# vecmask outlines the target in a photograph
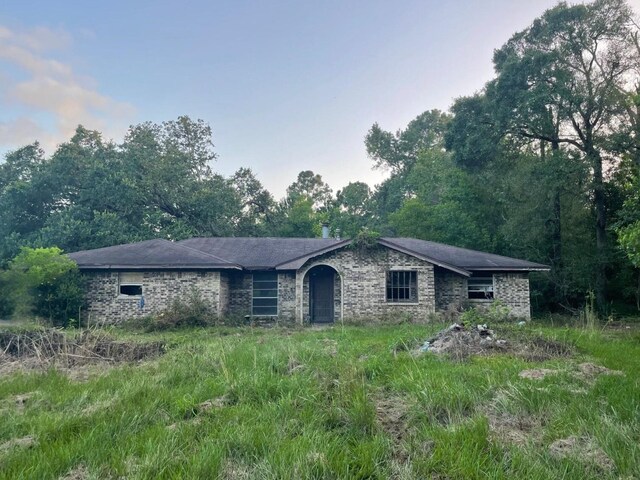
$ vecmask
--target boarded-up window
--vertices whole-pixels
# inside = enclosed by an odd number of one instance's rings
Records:
[[[494,292],[493,277],[478,277],[476,278],[468,278],[468,299],[494,299]]]
[[[386,298],[387,302],[398,303],[415,303],[418,301],[417,294],[417,271],[388,271],[386,278]]]
[[[119,294],[129,296],[141,296],[142,294],[143,275],[141,273],[127,272],[121,272],[119,275]]]
[[[252,316],[277,316],[278,292],[278,280],[277,273],[272,272],[253,273],[252,311]]]

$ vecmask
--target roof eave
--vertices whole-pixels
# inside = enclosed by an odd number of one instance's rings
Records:
[[[464,267],[471,271],[550,271],[551,268],[547,266],[537,266],[533,267]]]
[[[233,264],[229,265],[187,265],[179,264],[173,265],[169,264],[157,265],[144,265],[96,264],[78,264],[78,268],[81,270],[218,270],[223,269],[242,270],[241,266]]]
[[[387,240],[379,239],[378,243],[382,245],[422,260],[426,261],[442,268],[444,268],[460,274],[467,277],[471,277],[471,272],[466,269],[458,267],[454,265],[444,262],[439,261],[435,259],[418,253],[409,249],[403,247]]]

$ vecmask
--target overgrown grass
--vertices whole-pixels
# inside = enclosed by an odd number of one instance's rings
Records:
[[[526,335],[542,335],[575,345],[576,357],[533,363],[505,355],[474,357],[463,363],[429,354],[414,357],[411,350],[441,327],[408,325],[292,330],[217,327],[151,334],[121,332],[119,336],[166,342],[169,353],[153,361],[93,370],[87,381],[77,382],[58,370],[22,372],[0,378],[0,478],[58,478],[70,472],[82,472],[88,478],[229,478],[233,479],[368,478],[629,478],[640,473],[640,334],[635,331],[612,332],[531,325],[524,328]],[[548,451],[552,441],[573,436],[589,438],[614,464],[606,468],[594,458],[556,457]],[[626,375],[601,375],[590,380],[573,374],[575,363],[587,361],[623,371]],[[521,370],[541,367],[561,371],[538,381],[518,377]],[[521,437],[509,435],[510,420]],[[15,445],[15,440],[28,438],[24,445]]]

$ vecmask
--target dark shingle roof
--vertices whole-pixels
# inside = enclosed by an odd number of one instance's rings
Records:
[[[548,266],[541,264],[499,255],[447,245],[435,242],[408,238],[394,238],[386,237],[381,239],[383,244],[387,243],[391,246],[397,246],[408,252],[412,252],[422,256],[429,257],[439,262],[467,270],[549,270]]]
[[[218,256],[249,269],[269,269],[298,258],[348,242],[332,239],[304,238],[246,237],[214,237],[212,238],[194,238],[181,241],[177,244],[188,246],[197,250]]]
[[[160,239],[146,241],[77,252],[68,255],[76,262],[80,268],[89,269],[123,269],[175,268],[184,269],[242,268],[217,256],[203,252],[169,241]]]
[[[73,253],[69,255],[83,269],[208,269],[267,269],[294,270],[299,268],[309,259],[329,251],[341,248],[349,244],[350,240],[308,238],[238,237],[216,237],[212,238],[196,238],[175,242],[160,239]],[[419,258],[464,275],[469,275],[471,271],[519,271],[548,270],[548,266],[523,260],[416,239],[384,237],[379,240],[381,244]]]

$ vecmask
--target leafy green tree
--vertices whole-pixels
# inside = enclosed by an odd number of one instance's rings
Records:
[[[438,149],[430,149],[422,152],[407,178],[407,184],[411,195],[404,203],[400,209],[390,215],[390,222],[398,235],[419,238],[482,250],[493,249],[490,232],[486,229],[487,221],[491,214],[486,207],[478,202],[478,192],[472,176],[455,165],[450,154]]]
[[[285,237],[314,237],[319,235],[321,223],[319,216],[314,210],[313,206],[313,202],[310,198],[304,197],[300,197],[285,211],[282,221],[277,230],[277,235]]]
[[[184,116],[172,121],[155,124],[148,122],[132,127],[129,131],[121,148],[124,171],[129,172],[127,183],[136,195],[132,206],[141,217],[144,228],[155,236],[161,235],[171,239],[178,239],[196,235],[222,236],[232,234],[240,202],[231,182],[221,176],[212,173],[210,163],[216,158],[211,137],[211,128],[201,120],[194,121]]]
[[[18,255],[11,261],[8,275],[13,289],[12,295],[23,308],[23,312],[31,308],[36,315],[46,318],[51,324],[67,326],[71,318],[78,319],[79,312],[84,303],[82,284],[81,278],[76,264],[57,247],[43,248],[35,248],[23,247]]]
[[[371,223],[372,217],[372,192],[369,186],[363,182],[352,182],[337,192],[334,207],[330,213],[328,222],[333,230],[333,234],[341,237],[352,238],[366,226]]]
[[[375,167],[389,170],[392,175],[378,186],[371,199],[371,210],[375,228],[384,234],[394,234],[393,227],[389,223],[388,218],[391,213],[397,211],[411,194],[407,181],[407,177],[418,160],[420,153],[430,149],[442,148],[444,144],[444,135],[451,116],[438,110],[430,110],[421,114],[409,123],[405,129],[401,129],[394,133],[382,130],[377,123],[372,126],[365,138],[365,145],[369,156],[373,161]]]
[[[410,170],[417,160],[418,156],[422,151],[443,146],[444,136],[450,116],[438,110],[434,109],[423,113],[410,122],[404,130],[398,130],[395,134],[381,129],[376,122],[366,135],[365,142],[368,155],[374,162],[375,167],[389,169],[393,173],[397,173]]]
[[[231,179],[231,183],[238,197],[241,206],[236,223],[235,231],[238,236],[263,236],[268,234],[274,220],[276,205],[272,195],[264,188],[262,184],[255,176],[251,169],[245,168],[241,168],[235,173]]]
[[[589,4],[569,5],[562,3],[547,11],[528,28],[516,34],[501,48],[495,52],[494,63],[497,74],[495,91],[503,112],[509,112],[508,128],[520,136],[549,142],[554,148],[563,145],[580,153],[591,171],[590,180],[595,221],[595,234],[598,257],[595,286],[597,303],[600,310],[605,308],[607,279],[606,272],[608,249],[607,228],[606,191],[603,165],[607,160],[607,132],[614,130],[622,112],[617,99],[635,65],[631,11],[625,0],[597,0]]]
[[[0,266],[5,265],[9,259],[17,254],[21,245],[43,226],[53,207],[54,182],[47,179],[43,172],[45,166],[44,151],[36,143],[8,153],[5,157],[5,162],[0,165]]]
[[[316,211],[327,210],[331,205],[333,198],[332,191],[328,184],[323,181],[321,175],[315,173],[309,170],[299,172],[296,180],[287,189],[287,196],[285,199],[285,205],[292,205],[303,199],[307,199],[312,202],[312,206]]]

